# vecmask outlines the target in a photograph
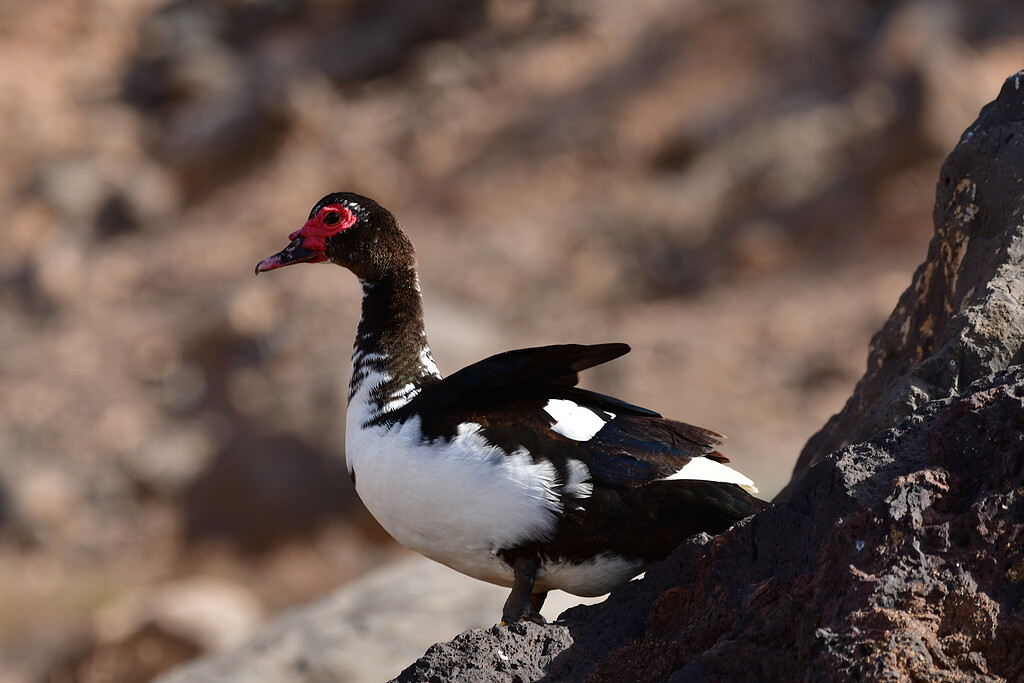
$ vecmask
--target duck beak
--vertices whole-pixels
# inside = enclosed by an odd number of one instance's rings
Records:
[[[313,263],[327,261],[325,250],[315,249],[310,249],[304,246],[305,238],[301,235],[294,238],[286,247],[276,254],[261,261],[256,265],[255,272],[257,274],[297,263]]]

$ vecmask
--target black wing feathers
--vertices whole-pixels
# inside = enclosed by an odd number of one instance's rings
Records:
[[[555,384],[574,387],[578,380],[578,374],[584,370],[610,361],[629,353],[629,345],[618,343],[592,345],[564,344],[514,350],[497,354],[465,368],[451,375],[445,382],[454,381],[464,390],[486,385],[499,386],[534,384]]]
[[[394,416],[400,420],[407,414],[417,413],[425,417],[436,415],[480,389],[487,387],[515,387],[552,385],[569,388],[574,387],[578,380],[579,372],[622,356],[629,352],[629,346],[620,342],[594,345],[564,344],[513,350],[492,356],[464,368],[426,388]]]
[[[430,439],[454,436],[460,423],[471,422],[481,425],[489,442],[509,452],[524,448],[536,457],[545,458],[555,463],[571,457],[587,463],[593,482],[618,489],[632,489],[671,475],[697,456],[724,462],[729,460],[715,449],[723,443],[724,437],[716,432],[665,418],[655,412],[612,397],[575,387],[581,371],[625,355],[630,350],[626,344],[611,343],[594,345],[565,344],[514,350],[492,356],[467,367],[428,387],[387,419],[401,421],[414,414],[419,416],[424,434]],[[587,442],[577,442],[551,433],[552,420],[542,408],[553,398],[565,399],[616,417]]]
[[[587,449],[593,456],[591,467],[594,478],[616,487],[635,488],[654,480],[670,476],[696,457],[707,457],[722,462],[728,460],[714,449],[723,443],[724,437],[718,433],[688,424],[663,418],[649,418],[624,415],[616,418],[613,429],[604,429],[587,442]]]
[[[767,506],[736,485],[696,480],[673,480],[650,487],[646,484],[670,476],[698,456],[726,463],[727,458],[716,450],[725,438],[716,432],[662,417],[657,413],[616,398],[577,388],[579,372],[622,356],[630,350],[626,344],[558,345],[516,350],[489,357],[427,387],[406,405],[384,418],[399,422],[416,415],[426,439],[452,438],[464,422],[478,424],[486,441],[510,454],[522,450],[554,467],[563,484],[579,477],[579,462],[584,464],[589,477],[564,491],[557,543],[539,542],[535,549],[553,559],[584,561],[606,552],[650,562],[665,557],[683,538],[702,531],[721,532],[738,520]],[[592,410],[607,423],[591,438],[580,442],[552,431],[555,419],[544,409],[552,399],[565,399]]]

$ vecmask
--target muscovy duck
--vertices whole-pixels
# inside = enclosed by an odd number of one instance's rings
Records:
[[[428,348],[413,245],[392,214],[372,199],[344,191],[321,198],[286,248],[256,265],[256,274],[299,263],[331,262],[349,269],[359,278],[363,289],[362,312],[353,349],[346,432],[346,464],[359,496],[376,519],[399,543],[469,576],[512,588],[501,615],[503,624],[521,620],[544,621],[538,612],[549,590],[560,589],[581,596],[600,596],[667,556],[684,539],[699,532],[718,533],[769,505],[751,495],[757,491],[750,479],[723,464],[729,460],[715,449],[725,437],[713,431],[668,419],[651,410],[577,387],[579,372],[627,354],[629,347],[622,343],[553,345],[502,352],[442,378]]]

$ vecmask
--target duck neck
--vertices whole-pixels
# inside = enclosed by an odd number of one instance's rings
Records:
[[[369,418],[377,418],[405,405],[425,387],[439,380],[440,374],[431,356],[425,332],[422,299],[415,269],[411,267],[371,280],[361,280],[363,292],[362,309],[352,356],[352,372],[348,395],[350,406],[356,401],[363,402]]]

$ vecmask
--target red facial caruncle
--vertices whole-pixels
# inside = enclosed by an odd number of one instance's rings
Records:
[[[290,243],[283,250],[257,264],[256,273],[264,272],[297,263],[318,263],[328,261],[326,239],[353,226],[359,219],[349,207],[339,203],[321,206],[301,228],[289,235]]]
[[[298,230],[289,235],[289,239],[294,240],[302,236],[302,247],[309,250],[326,252],[325,239],[330,237],[352,226],[358,219],[348,207],[338,204],[323,207]]]

